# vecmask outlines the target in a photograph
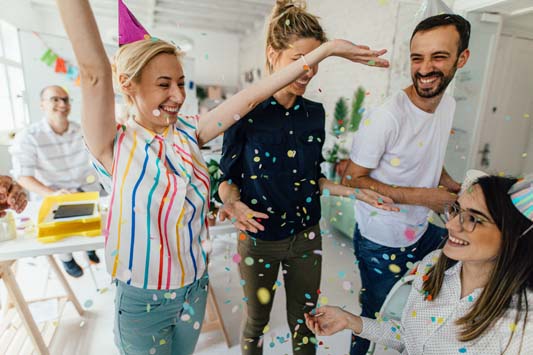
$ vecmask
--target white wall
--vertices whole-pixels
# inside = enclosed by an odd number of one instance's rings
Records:
[[[238,58],[239,48],[239,36],[235,34],[223,33],[218,33],[211,31],[202,31],[197,29],[179,28],[180,34],[190,39],[193,43],[193,49],[187,53],[187,56],[192,57],[195,63],[193,76],[198,84],[205,85],[217,85],[233,87],[238,87],[238,76],[239,62]],[[52,8],[32,7],[29,0],[0,0],[1,18],[21,29],[66,37],[57,9]],[[101,36],[108,44],[114,44],[110,41],[111,35],[117,34],[117,20],[108,17],[96,16]],[[168,40],[174,40],[164,33],[153,31],[147,26],[148,30],[153,36]]]

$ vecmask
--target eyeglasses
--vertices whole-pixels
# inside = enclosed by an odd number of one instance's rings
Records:
[[[63,101],[64,104],[69,105],[73,101],[67,96],[68,97],[63,97],[53,96],[49,98],[48,97],[48,101],[54,104],[57,104],[61,102],[59,101]]]
[[[463,209],[460,206],[457,202],[453,203],[453,204],[446,206],[444,213],[445,220],[448,222],[459,216],[459,221],[461,226],[464,231],[469,232],[474,232],[475,228],[478,223],[488,223],[493,224],[495,223],[483,218],[477,216],[471,211]]]

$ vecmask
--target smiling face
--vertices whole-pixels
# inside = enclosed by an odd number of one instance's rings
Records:
[[[131,97],[134,102],[139,114],[136,118],[141,125],[155,132],[161,133],[170,125],[174,124],[177,120],[177,115],[185,100],[185,79],[182,67],[175,54],[161,53],[156,56],[148,62],[141,72],[140,81],[132,81],[122,87]],[[128,78],[120,78],[124,81]]]
[[[268,59],[274,73],[284,67],[289,65],[295,61],[300,60],[303,55],[306,55],[321,45],[321,42],[314,38],[301,38],[292,42],[287,49],[279,51],[269,48],[268,53]],[[284,88],[284,90],[296,96],[302,96],[305,92],[307,86],[311,80],[318,72],[318,64],[311,67],[298,79]]]
[[[461,226],[459,213],[445,224],[449,234],[448,239],[443,249],[443,253],[448,257],[454,260],[479,263],[492,262],[500,252],[502,241],[502,234],[496,225],[488,210],[482,190],[479,185],[473,185],[473,187],[459,197],[458,203],[462,211],[463,224]]]
[[[459,34],[453,25],[448,25],[434,28],[430,30],[418,32],[415,34],[411,42],[411,73],[413,84],[418,95],[423,98],[431,98],[442,95],[453,78],[457,69],[463,67],[467,62],[469,55],[469,49],[467,49],[458,55],[459,38]]]
[[[68,93],[65,90],[58,86],[51,86],[46,88],[42,94],[41,101],[41,108],[48,120],[60,121],[67,120],[71,109],[70,101]]]

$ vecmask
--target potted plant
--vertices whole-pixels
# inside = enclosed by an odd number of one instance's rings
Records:
[[[207,163],[208,172],[210,177],[210,198],[208,218],[208,223],[211,227],[216,224],[216,218],[218,211],[218,207],[222,202],[218,193],[219,186],[222,181],[222,174],[220,170],[219,162],[214,159],[210,159]]]
[[[331,134],[338,139],[330,150],[327,151],[325,159],[328,163],[326,171],[331,175],[326,174],[329,179],[333,179],[337,176],[342,176],[349,162],[348,155],[348,151],[345,147],[346,137],[346,132],[357,132],[364,113],[363,103],[366,96],[366,92],[362,87],[358,87],[353,97],[351,111],[349,119],[348,118],[348,108],[345,98],[340,98],[335,105],[334,120],[332,124]],[[333,163],[333,167],[329,166]]]

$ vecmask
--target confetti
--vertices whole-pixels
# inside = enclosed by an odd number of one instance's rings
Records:
[[[389,269],[391,272],[396,274],[401,272],[401,269],[398,265],[394,264],[389,264]]]
[[[313,240],[315,237],[316,236],[314,232],[310,232],[308,236],[309,241],[310,240]]]
[[[375,66],[376,64],[375,60],[369,60],[367,64],[370,66]]]
[[[181,320],[185,322],[189,321],[191,317],[190,316],[189,314],[183,314],[180,318]]]
[[[200,329],[200,323],[201,322],[197,321],[193,324],[193,328],[196,330]]]
[[[159,117],[161,115],[161,111],[158,109],[154,109],[152,112],[153,115],[157,117]]]
[[[241,118],[239,114],[235,114],[233,117],[234,120],[237,121],[241,119],[239,118]]]
[[[269,303],[271,298],[270,293],[266,288],[262,287],[257,290],[257,297],[260,303],[264,305]]]
[[[238,264],[240,263],[242,259],[240,255],[240,254],[237,253],[233,255],[232,260],[234,263]]]
[[[156,353],[156,349],[155,348],[151,348],[149,351],[149,353],[150,355],[154,355]]]
[[[245,264],[248,266],[252,266],[254,263],[254,259],[251,257],[246,257],[244,260]]]
[[[87,175],[86,182],[89,184],[91,184],[95,182],[96,180],[95,176],[93,175],[89,175],[88,177]]]
[[[458,350],[460,354],[461,353],[466,353],[467,351],[468,350],[464,347],[463,347]]]
[[[411,241],[415,239],[416,235],[416,231],[411,228],[407,228],[404,232],[404,234],[407,240]]]
[[[401,164],[401,162],[399,158],[395,158],[391,159],[390,163],[392,166],[397,167]]]
[[[290,158],[294,158],[296,154],[296,151],[294,150],[290,150],[287,152],[287,156]]]
[[[287,19],[285,22],[286,27],[287,26],[290,26],[290,19]]]

